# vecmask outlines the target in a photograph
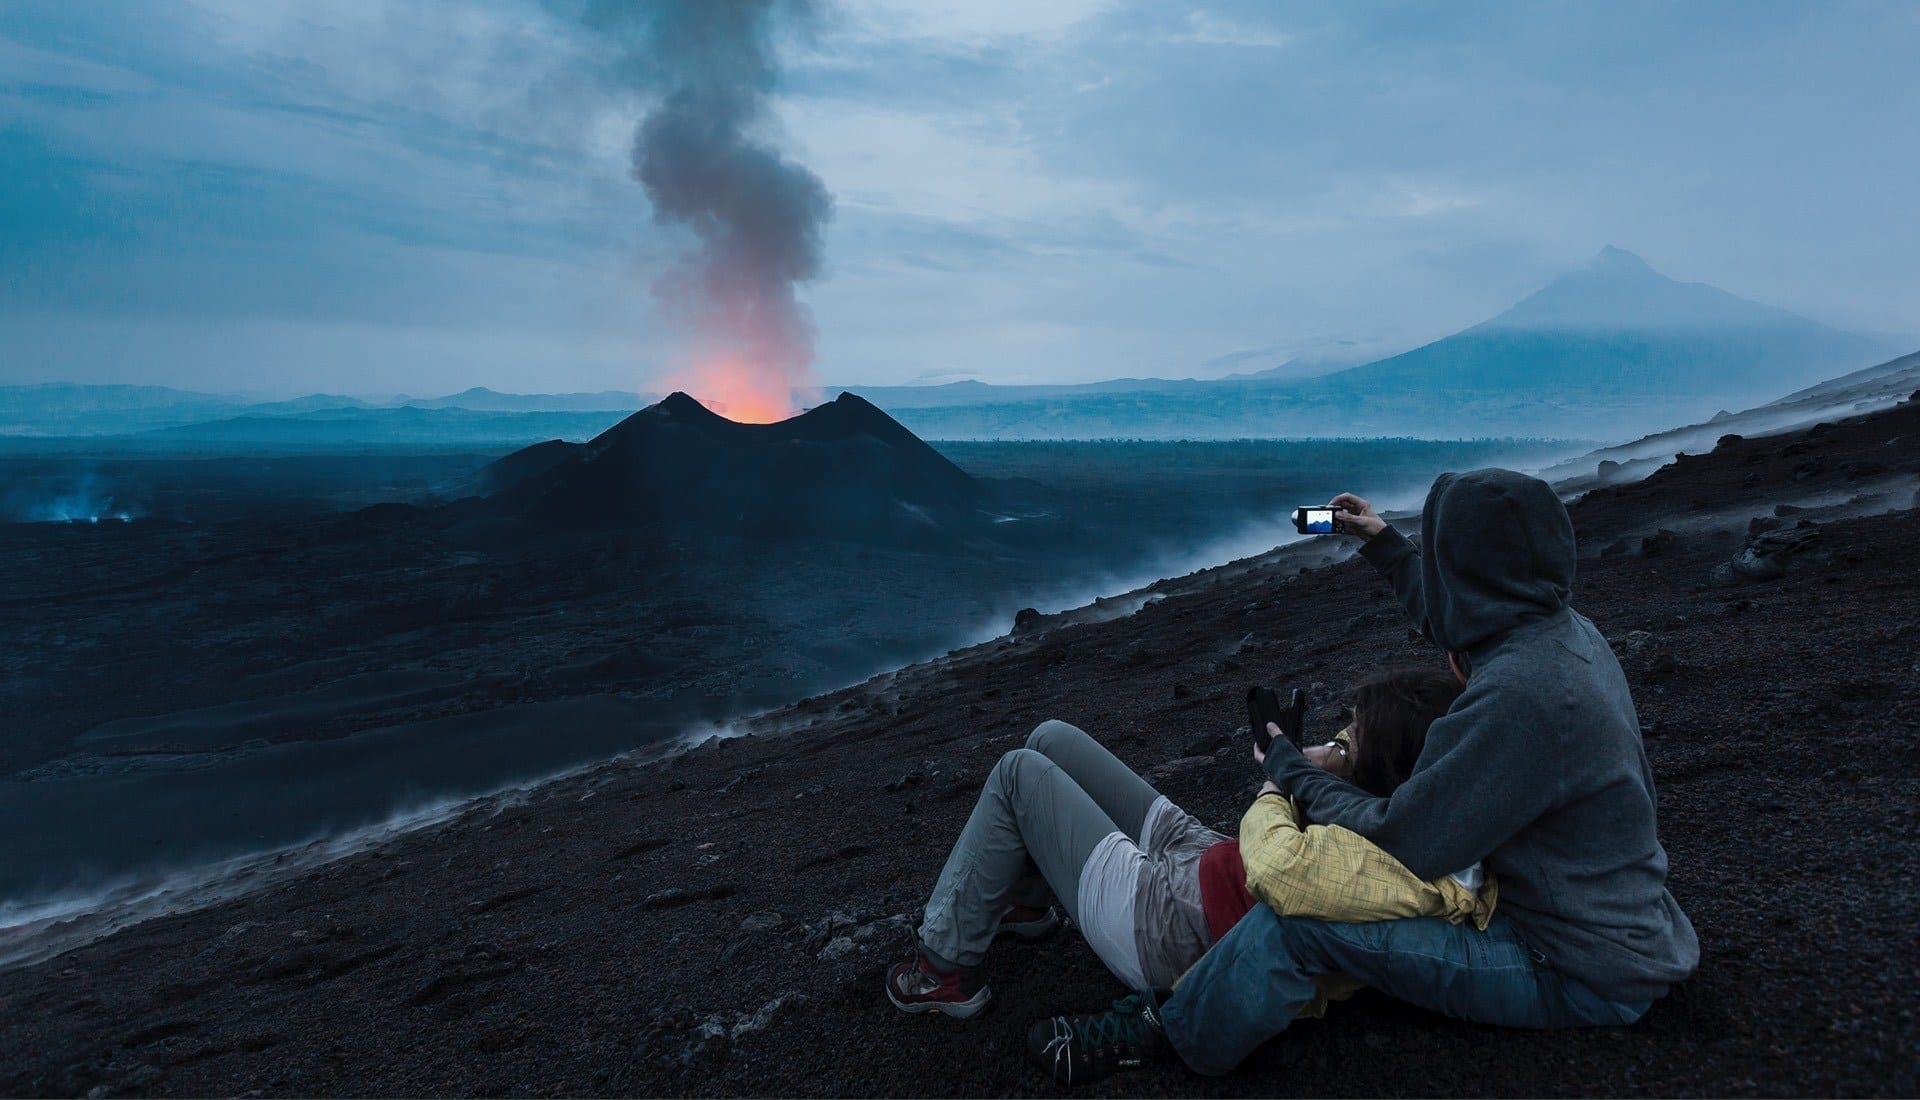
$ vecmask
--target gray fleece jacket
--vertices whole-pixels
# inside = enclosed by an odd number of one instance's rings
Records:
[[[1341,825],[1372,840],[1425,880],[1480,862],[1500,878],[1499,909],[1552,966],[1616,1002],[1650,1001],[1693,972],[1699,959],[1695,930],[1666,888],[1668,861],[1656,833],[1655,792],[1632,699],[1619,664],[1600,632],[1567,604],[1577,556],[1571,522],[1558,496],[1540,480],[1502,469],[1437,478],[1421,517],[1424,555],[1390,526],[1360,551],[1391,583],[1413,620],[1433,643],[1467,657],[1468,686],[1447,714],[1434,722],[1412,776],[1388,799],[1372,795],[1312,765],[1282,739],[1265,760],[1268,773],[1316,822]]]

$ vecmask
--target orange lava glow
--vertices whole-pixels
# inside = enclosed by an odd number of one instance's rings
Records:
[[[725,359],[709,361],[679,374],[673,380],[674,388],[685,391],[713,411],[729,419],[744,423],[771,423],[786,419],[800,412],[799,396],[789,382],[751,364]]]

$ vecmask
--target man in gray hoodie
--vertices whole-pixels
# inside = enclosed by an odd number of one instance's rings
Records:
[[[1668,863],[1656,832],[1655,792],[1632,699],[1617,659],[1595,626],[1568,605],[1577,554],[1571,522],[1558,496],[1539,478],[1493,469],[1437,478],[1422,513],[1422,553],[1351,493],[1334,498],[1344,529],[1366,540],[1360,553],[1384,575],[1423,634],[1449,654],[1467,689],[1430,731],[1413,774],[1389,799],[1371,795],[1309,762],[1281,736],[1260,762],[1270,779],[1317,823],[1344,826],[1376,843],[1419,878],[1437,878],[1479,861],[1499,878],[1499,909],[1486,931],[1431,918],[1348,924],[1289,917],[1256,906],[1166,996],[1131,998],[1096,1016],[1059,1018],[1061,1033],[1079,1037],[1054,1049],[1051,1069],[1080,1081],[1172,1051],[1200,1073],[1224,1074],[1285,1027],[1314,995],[1316,975],[1340,972],[1400,999],[1460,1018],[1507,1026],[1539,1028],[1630,1023],[1698,965],[1698,944],[1692,926],[1666,888]]]

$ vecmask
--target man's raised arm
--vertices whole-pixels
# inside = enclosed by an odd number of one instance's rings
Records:
[[[1378,516],[1369,502],[1350,493],[1340,493],[1330,502],[1337,510],[1336,519],[1346,532],[1362,539],[1360,554],[1392,583],[1396,596],[1423,635],[1434,641],[1428,622],[1423,584],[1420,553],[1404,536]]]
[[[1561,789],[1554,738],[1537,736],[1542,717],[1516,713],[1470,688],[1450,713],[1432,723],[1418,768],[1389,798],[1375,796],[1311,763],[1284,738],[1276,739],[1262,765],[1275,784],[1316,823],[1342,826],[1374,842],[1420,879],[1431,880],[1471,866],[1553,807]]]

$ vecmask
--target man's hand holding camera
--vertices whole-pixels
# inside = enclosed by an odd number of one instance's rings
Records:
[[[1364,541],[1369,540],[1386,527],[1385,521],[1378,516],[1369,502],[1351,493],[1340,493],[1329,502],[1335,510],[1335,519],[1341,532],[1357,536]]]
[[[1350,493],[1341,493],[1326,505],[1296,508],[1291,515],[1296,530],[1302,535],[1351,534],[1368,541],[1387,526],[1367,501]]]

